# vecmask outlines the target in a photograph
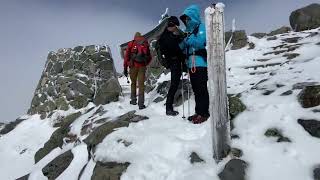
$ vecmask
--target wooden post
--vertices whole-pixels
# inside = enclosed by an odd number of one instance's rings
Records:
[[[214,159],[218,162],[223,158],[227,156],[230,148],[230,126],[228,114],[228,101],[227,97],[226,74],[225,51],[224,22],[224,6],[221,2],[212,7],[208,7],[205,11],[206,25],[207,51],[208,55],[207,59],[208,65],[208,75],[209,87],[208,87],[210,99],[210,117],[212,124],[212,137],[213,153]]]

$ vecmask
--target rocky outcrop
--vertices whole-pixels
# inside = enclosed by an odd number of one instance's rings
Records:
[[[8,124],[3,124],[1,125],[0,123],[0,135],[2,134],[6,134],[13,130],[16,126],[25,120],[26,119],[20,118],[16,119],[15,121],[11,122]]]
[[[122,127],[126,127],[128,126],[130,122],[139,122],[139,121],[148,119],[148,117],[144,116],[136,115],[135,112],[137,111],[131,111],[127,113],[121,116],[120,116],[113,121],[107,122],[100,126],[95,129],[84,141],[88,146],[89,151],[94,150],[95,150],[96,145],[97,145],[102,142],[103,139],[108,135],[114,131],[114,129]]]
[[[28,113],[31,114],[41,114],[41,118],[45,118],[49,113],[55,110],[68,110],[70,106],[76,109],[84,108],[89,102],[93,102],[97,105],[101,104],[105,104],[113,101],[117,101],[121,90],[116,74],[112,57],[111,56],[110,48],[106,46],[99,46],[91,45],[89,46],[78,46],[72,49],[60,49],[56,52],[50,52],[48,56],[46,64],[40,80],[37,87]]]
[[[42,169],[43,175],[47,177],[48,179],[49,180],[53,180],[55,179],[65,171],[72,161],[73,159],[73,154],[70,149],[69,151],[66,152],[60,155],[53,160]]]
[[[320,4],[318,4],[314,3],[314,4],[309,5],[300,9],[293,11],[290,16],[289,21],[290,19],[290,24],[293,30],[296,31],[302,31],[312,29],[319,27],[320,27]]]
[[[246,180],[246,170],[248,166],[248,165],[245,161],[238,159],[231,159],[225,166],[225,167],[221,173],[219,173],[219,176],[221,180]]]
[[[317,86],[306,86],[298,95],[298,99],[300,103],[303,108],[307,108],[314,107],[320,105],[320,85],[315,85]]]
[[[225,33],[225,39],[226,43],[227,43],[232,35],[233,34],[232,40],[231,41],[232,45],[231,49],[233,50],[240,49],[244,47],[248,44],[248,39],[245,31],[243,30],[238,30],[240,31],[236,31],[232,33],[231,31]]]
[[[62,148],[63,142],[63,138],[65,138],[67,136],[70,129],[69,128],[70,124],[75,120],[82,114],[79,112],[70,115],[66,117],[59,123],[54,126],[59,127],[55,132],[54,131],[50,138],[44,145],[44,147],[39,149],[36,153],[34,158],[36,163],[39,161],[48,154],[54,149],[58,147]]]

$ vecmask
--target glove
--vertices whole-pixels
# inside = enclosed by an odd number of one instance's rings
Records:
[[[123,74],[127,77],[128,77],[128,72],[127,68],[124,68],[124,70]]]

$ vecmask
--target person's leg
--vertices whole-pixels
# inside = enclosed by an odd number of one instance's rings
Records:
[[[130,70],[131,87],[131,99],[130,104],[134,104],[135,105],[137,100],[136,95],[136,88],[137,80],[138,72],[138,68],[134,67],[131,67]]]
[[[192,88],[194,92],[195,100],[195,109],[196,115],[198,115],[205,118],[209,117],[209,97],[207,87],[207,78],[208,80],[207,73],[207,68],[198,67],[195,73],[190,72],[190,77]],[[198,116],[193,116],[187,119],[191,120]]]
[[[202,67],[197,69],[198,73],[197,87],[198,91],[198,96],[197,101],[198,99],[197,106],[197,113],[203,117],[207,118],[208,116],[209,118],[209,96],[207,86],[208,75],[207,72],[207,68]]]
[[[138,82],[139,90],[138,101],[139,109],[143,109],[145,108],[144,103],[144,85],[145,77],[146,67],[140,67],[138,71]]]
[[[170,86],[167,97],[166,104],[166,109],[167,115],[169,112],[169,115],[177,115],[178,113],[179,112],[173,111],[173,103],[175,94],[177,91],[179,86],[180,80],[182,74],[181,69],[181,64],[177,63],[175,63],[170,66],[171,74],[171,81]]]

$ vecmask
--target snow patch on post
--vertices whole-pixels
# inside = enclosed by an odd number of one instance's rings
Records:
[[[214,7],[208,7],[205,11],[207,47],[208,77],[210,101],[210,118],[212,122],[212,129],[213,155],[216,161],[219,161],[225,157],[226,157],[230,148],[230,126],[228,114],[228,103],[227,96],[226,75],[225,51],[224,28],[224,4],[219,3]]]

